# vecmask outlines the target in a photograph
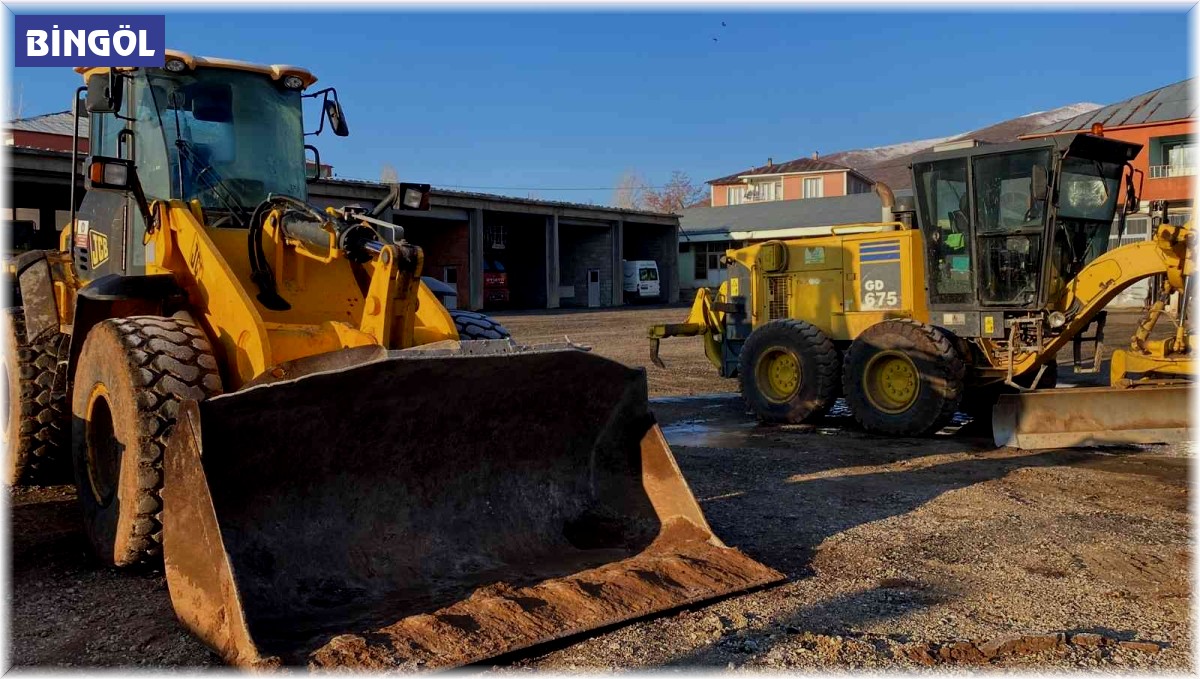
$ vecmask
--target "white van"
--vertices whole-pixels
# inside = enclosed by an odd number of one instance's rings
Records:
[[[624,296],[627,301],[638,300],[656,300],[660,299],[661,292],[658,267],[655,260],[623,260],[623,284]]]

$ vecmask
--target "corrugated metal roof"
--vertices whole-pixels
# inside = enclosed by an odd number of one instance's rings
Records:
[[[71,137],[73,125],[71,111],[65,111],[24,118],[16,119],[8,123],[9,129],[59,135]],[[79,132],[81,137],[88,137],[88,120],[87,116],[81,116],[79,122]]]
[[[737,183],[740,177],[747,175],[765,175],[789,173],[848,170],[853,171],[853,169],[841,164],[810,158],[800,158],[777,164],[769,164],[705,182],[709,184],[718,184]]]
[[[1071,118],[1036,129],[1024,136],[1035,136],[1074,131],[1088,131],[1095,122],[1109,128],[1195,118],[1196,103],[1188,97],[1194,79],[1187,79]]]
[[[448,189],[432,186],[431,194],[464,198],[522,204],[581,209],[636,216],[673,217],[671,213],[662,213],[645,210],[637,210],[594,204],[517,197]],[[320,179],[322,183],[355,185],[384,190],[388,190],[388,185],[374,181],[335,177]]]
[[[743,205],[684,209],[680,217],[681,235],[761,231],[870,222],[878,222],[881,217],[882,202],[874,192],[826,198],[773,201]]]

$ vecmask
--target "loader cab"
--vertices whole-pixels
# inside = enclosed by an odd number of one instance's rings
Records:
[[[1128,162],[1140,151],[1141,146],[1085,134],[1072,135],[925,154],[915,157],[912,166],[917,220],[923,239],[930,309],[942,314],[934,320],[967,337],[1003,335],[1005,318],[1045,308],[1080,269],[1105,251],[1122,189],[1121,180]]]
[[[90,157],[84,167],[89,189],[79,208],[71,240],[77,270],[86,281],[111,273],[126,275],[144,273],[145,205],[157,200],[182,200],[210,228],[243,228],[254,207],[271,195],[286,195],[305,201],[311,166],[305,139],[303,110],[304,90],[316,80],[307,70],[289,66],[257,66],[234,61],[201,58],[169,50],[163,68],[81,69],[86,83]],[[126,186],[107,186],[90,176],[98,158],[129,163],[136,171]],[[318,130],[330,128],[337,135],[345,135],[345,121],[333,90],[320,91],[326,100]],[[143,202],[132,189],[134,182],[145,197]]]

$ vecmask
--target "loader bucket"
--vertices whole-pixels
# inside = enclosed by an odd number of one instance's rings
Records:
[[[230,663],[247,666],[306,665],[312,668],[446,668],[473,663],[542,642],[779,581],[781,574],[720,543],[707,524],[648,408],[644,373],[577,349],[470,356],[392,352],[383,360],[251,388],[182,407],[164,464],[164,559],[170,593],[179,620]]]
[[[1189,440],[1189,387],[1185,385],[1127,387],[1057,388],[1001,396],[993,410],[993,435],[996,446],[1011,446],[1033,450],[1037,449],[1179,442]]]

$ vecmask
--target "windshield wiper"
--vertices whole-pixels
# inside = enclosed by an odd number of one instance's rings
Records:
[[[188,142],[177,136],[176,145],[181,160],[185,160],[195,168],[199,170],[195,178],[204,184],[211,192],[230,212],[238,223],[243,229],[247,224],[248,216],[246,208],[239,202],[235,194],[227,185],[216,170],[211,164],[200,159]],[[180,195],[184,195],[181,187]]]
[[[226,184],[211,164],[199,158],[189,143],[182,137],[179,109],[179,103],[176,98],[177,92],[173,89],[168,98],[168,105],[173,109],[176,132],[175,143],[180,160],[179,194],[182,198],[185,194],[182,173],[182,161],[186,160],[194,168],[199,170],[196,179],[202,182],[230,212],[241,228],[245,228],[248,224],[247,210],[237,199],[236,195]]]

